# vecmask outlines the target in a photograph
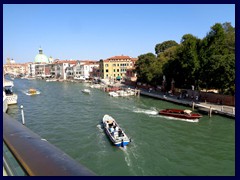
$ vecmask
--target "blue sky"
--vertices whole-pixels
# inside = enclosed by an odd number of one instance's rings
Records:
[[[105,59],[112,56],[119,55],[128,55],[132,57],[136,57],[142,54],[150,52],[154,53],[155,45],[164,41],[170,40],[174,40],[179,43],[183,35],[189,33],[201,39],[209,32],[211,27],[216,23],[230,22],[235,27],[235,4],[212,4],[200,5],[196,4],[192,5],[180,4],[176,5],[172,4],[144,4],[108,5],[101,4],[97,5],[75,4],[71,5],[67,4],[58,5],[54,4],[29,5],[21,4],[17,5],[5,4],[3,6],[3,63],[6,62],[7,57],[13,59],[18,63],[29,62],[33,62],[35,57],[38,53],[38,48],[41,46],[45,55],[63,60],[67,59],[90,60],[94,60]]]

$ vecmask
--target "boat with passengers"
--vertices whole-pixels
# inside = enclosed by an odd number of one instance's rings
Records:
[[[120,127],[117,123],[115,119],[109,115],[105,114],[102,120],[102,121],[105,131],[109,138],[115,146],[122,147],[123,147],[129,144],[130,140],[123,130]]]

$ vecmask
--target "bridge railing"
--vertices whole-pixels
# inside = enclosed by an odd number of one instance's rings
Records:
[[[26,172],[29,176],[94,176],[95,174],[90,170],[85,167],[73,159],[65,153],[41,137],[30,130],[19,122],[15,120],[5,113],[3,113],[3,140],[15,158]]]

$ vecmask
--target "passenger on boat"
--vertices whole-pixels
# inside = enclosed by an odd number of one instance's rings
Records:
[[[114,128],[112,127],[110,127],[110,133],[113,133],[114,132]]]
[[[119,131],[119,137],[123,137],[124,135],[121,129]]]
[[[113,131],[113,135],[115,139],[118,137],[118,132],[115,131],[114,133]]]
[[[115,128],[116,133],[117,131],[118,133],[119,128],[117,125]]]

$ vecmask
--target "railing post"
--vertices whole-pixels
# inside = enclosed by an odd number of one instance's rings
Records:
[[[21,110],[22,120],[22,124],[25,125],[24,113],[23,109],[23,105],[20,106]]]

